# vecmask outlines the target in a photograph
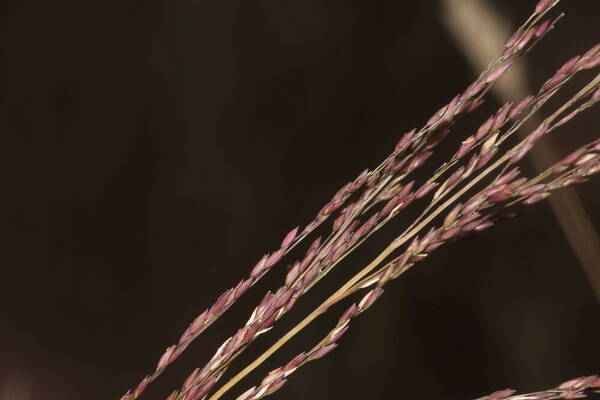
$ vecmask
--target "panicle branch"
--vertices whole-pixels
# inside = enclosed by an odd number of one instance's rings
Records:
[[[337,192],[308,225],[294,228],[284,236],[278,249],[266,254],[254,265],[247,277],[223,293],[186,328],[178,342],[165,350],[152,374],[147,375],[134,390],[126,393],[120,400],[135,400],[204,331],[292,250],[331,217],[332,221],[329,234],[315,238],[301,256],[289,266],[284,282],[278,290],[267,292],[252,312],[247,322],[222,344],[205,365],[192,371],[179,390],[172,393],[167,400],[204,400],[237,356],[295,305],[298,299],[305,294],[343,259],[408,206],[431,195],[422,213],[377,257],[262,355],[215,392],[209,400],[216,400],[330,306],[359,291],[369,288],[361,301],[350,306],[339,319],[337,325],[316,345],[308,351],[300,354],[283,367],[273,371],[258,385],[245,392],[238,400],[252,400],[264,397],[278,390],[296,369],[329,353],[349,327],[350,321],[370,307],[382,294],[384,285],[402,274],[442,244],[488,229],[499,219],[514,214],[510,208],[517,204],[529,205],[541,200],[557,189],[582,182],[600,169],[599,140],[585,145],[533,179],[525,178],[514,164],[518,163],[541,138],[600,101],[600,75],[548,117],[520,143],[503,153],[499,147],[578,73],[600,66],[600,44],[563,64],[541,87],[538,92],[515,103],[506,102],[472,134],[466,137],[449,160],[441,165],[423,185],[406,179],[424,165],[438,145],[448,137],[455,121],[479,107],[488,91],[512,66],[517,59],[529,51],[552,29],[559,18],[546,19],[546,15],[560,0],[540,0],[533,14],[506,43],[501,53],[473,83],[434,114],[422,128],[409,131],[400,138],[391,154],[376,169],[364,171]],[[475,185],[499,167],[501,171],[486,187],[462,202],[457,201]],[[423,235],[418,235],[443,212],[443,220]],[[400,255],[392,254],[410,241]]]

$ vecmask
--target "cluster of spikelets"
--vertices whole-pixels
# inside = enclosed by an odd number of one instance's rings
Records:
[[[472,134],[463,139],[452,156],[425,182],[407,181],[412,173],[425,164],[439,143],[452,135],[451,128],[456,120],[478,108],[493,85],[509,70],[516,60],[533,48],[553,27],[558,18],[546,18],[549,12],[560,0],[541,0],[531,16],[506,43],[501,53],[469,87],[434,114],[421,129],[415,129],[403,135],[390,156],[374,169],[366,170],[339,190],[305,228],[295,228],[286,235],[278,249],[263,256],[251,270],[249,276],[224,293],[192,322],[175,345],[167,348],[153,373],[145,377],[134,390],[124,395],[121,400],[134,400],[208,327],[285,256],[328,220],[333,218],[329,235],[314,238],[301,258],[290,265],[284,282],[278,290],[266,293],[245,324],[221,345],[209,361],[191,373],[180,388],[169,396],[167,400],[198,400],[206,398],[236,357],[294,306],[297,300],[306,293],[344,258],[404,209],[416,203],[425,203],[422,213],[371,262],[257,359],[212,394],[209,400],[216,400],[313,320],[334,304],[357,292],[366,291],[361,300],[349,306],[332,329],[311,349],[296,356],[284,366],[269,373],[262,381],[239,396],[238,400],[255,400],[269,395],[284,385],[289,376],[300,367],[329,353],[349,327],[351,320],[366,310],[382,295],[385,284],[399,276],[441,245],[490,228],[499,220],[514,217],[516,206],[533,204],[547,197],[555,190],[585,181],[600,169],[600,139],[584,145],[535,177],[526,177],[517,165],[541,139],[600,101],[600,74],[593,79],[547,117],[517,145],[507,148],[507,140],[578,73],[600,67],[600,45],[569,60],[533,94],[517,101],[505,103]],[[496,392],[485,399],[532,399],[577,398],[599,385],[598,377],[588,377],[568,382],[550,391],[514,396],[508,391]],[[483,183],[483,189],[474,192],[475,185]]]

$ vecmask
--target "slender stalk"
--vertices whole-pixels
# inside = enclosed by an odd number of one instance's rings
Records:
[[[339,296],[343,294],[364,276],[382,262],[396,247],[391,244],[382,252],[368,265],[334,293],[318,307],[293,328],[289,331],[255,360],[233,377],[210,397],[209,400],[216,400],[223,396],[233,386],[261,364],[311,322],[327,310],[328,307],[336,302]]]
[[[239,381],[261,364],[305,327],[322,314],[332,305],[347,295],[346,291],[350,290],[368,274],[378,266],[395,250],[415,236],[447,208],[453,204],[464,194],[493,171],[512,158],[519,149],[527,142],[527,137],[503,155],[444,202],[438,207],[422,218],[422,220],[411,229],[408,229],[383,250],[374,260],[348,281],[305,318],[256,359],[237,374],[211,396],[208,400],[217,400]],[[559,116],[572,105],[593,91],[600,83],[600,73],[594,79],[554,113],[543,121],[548,124]]]
[[[548,7],[536,9],[535,13],[523,26],[521,31],[508,42],[502,55],[488,66],[475,83],[468,88],[465,93],[457,97],[449,104],[438,111],[428,122],[402,149],[407,149],[406,145],[411,145],[411,153],[404,158],[412,157],[415,163],[418,157],[426,157],[427,146],[431,138],[440,133],[438,128],[451,125],[456,116],[479,105],[482,97],[501,76],[509,69],[516,58],[527,52],[552,29],[552,24],[543,26],[535,26],[558,0]],[[205,386],[217,374],[221,374],[235,357],[247,346],[252,339],[245,339],[246,330],[239,330],[237,335],[227,340],[201,372],[195,382],[185,388],[176,396],[178,400],[183,398],[189,390],[196,389],[201,385]],[[350,222],[358,215],[361,215],[372,206],[368,204],[358,211],[353,210],[343,226],[343,230],[333,234],[321,248],[319,254],[327,253],[337,238],[343,237],[346,228],[350,226]],[[326,274],[337,263],[334,259],[333,263],[315,276],[315,282],[307,281],[307,289],[302,289],[303,294]],[[398,154],[398,150],[385,160],[383,165],[394,167],[395,158]],[[392,179],[391,184],[398,182],[411,172],[410,168]],[[260,313],[271,309],[267,307],[257,311],[251,318],[263,319]],[[278,319],[288,310],[280,308],[274,319]],[[301,277],[303,281],[310,268],[296,278],[294,284],[298,282]],[[529,41],[533,36],[535,31],[535,40]],[[243,343],[240,339],[243,333]],[[228,353],[225,358],[222,353]],[[249,328],[248,323],[244,329]],[[278,298],[272,298],[274,302]],[[263,328],[258,334],[264,331]]]
[[[455,219],[448,221],[444,220],[444,225],[437,229],[433,229],[421,239],[415,241],[402,255],[387,263],[378,274],[365,283],[361,281],[338,297],[338,301],[364,287],[377,283],[377,288],[369,291],[358,304],[353,304],[341,315],[335,327],[316,345],[310,350],[297,356],[284,367],[271,371],[258,387],[253,387],[237,399],[240,400],[257,400],[279,389],[285,382],[287,377],[301,366],[330,352],[337,346],[337,341],[342,337],[349,327],[350,321],[370,307],[381,295],[383,291],[382,287],[389,281],[398,277],[415,263],[422,260],[427,254],[450,240],[463,234],[486,229],[493,225],[488,216],[478,217],[474,220],[469,217],[471,210],[459,218],[457,214]],[[563,188],[573,182],[581,182],[583,178],[600,171],[600,156],[597,152],[600,148],[600,138],[580,148],[574,156],[569,156],[554,165],[552,169],[556,171],[566,167],[567,171],[559,174],[559,176],[540,188],[532,191],[527,184],[519,184],[512,189],[510,197],[517,199],[501,207],[507,208],[517,201],[528,205],[537,202],[530,200],[538,198],[543,200],[548,194],[543,191],[551,192]],[[493,205],[489,196],[488,201],[472,203],[477,205],[477,214]],[[480,194],[472,195],[470,202],[477,199]],[[493,182],[487,188],[492,188],[497,183]]]

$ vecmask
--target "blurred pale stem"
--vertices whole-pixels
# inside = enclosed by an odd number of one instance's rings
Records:
[[[478,71],[487,65],[487,61],[503,46],[505,38],[509,36],[511,31],[510,23],[485,0],[443,0],[443,20],[470,62],[474,70]],[[573,188],[566,188],[549,199],[551,207],[570,245],[577,257],[599,301],[600,301],[600,244],[597,234],[579,197]],[[529,91],[525,60],[515,64],[509,73],[494,86],[493,90],[502,101],[526,96]],[[540,142],[530,154],[535,168],[541,172],[552,160],[558,159],[558,152],[552,140]],[[536,125],[538,121],[532,119],[526,128]]]

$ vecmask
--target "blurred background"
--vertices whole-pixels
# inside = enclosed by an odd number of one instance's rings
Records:
[[[298,224],[306,224],[340,186],[388,155],[402,132],[418,126],[476,77],[471,63],[445,21],[454,1],[273,1],[43,1],[21,0],[2,4],[1,157],[2,161],[0,319],[0,400],[117,399],[155,366],[165,347],[175,342],[187,324],[225,289],[237,283],[262,254],[277,247],[283,234]],[[356,321],[336,352],[296,373],[274,399],[376,399],[417,396],[424,399],[469,399],[506,387],[529,391],[553,386],[571,377],[600,372],[600,312],[598,298],[547,202],[529,208],[523,217],[499,225],[474,240],[443,247],[388,288],[378,305]],[[599,38],[600,4],[595,0],[564,1],[558,8],[567,14],[557,27],[525,60],[526,81],[535,88],[569,57],[589,49]],[[145,399],[163,399],[197,366],[203,365],[221,342],[243,323],[264,292],[280,284],[290,257],[215,324],[146,392]],[[239,360],[234,371],[264,349],[383,248],[387,240],[417,213],[414,207],[345,262]],[[333,315],[319,319],[231,393],[230,399],[315,341],[338,318]],[[549,140],[565,153],[598,136],[600,120],[597,108],[570,123]],[[500,104],[492,95],[486,106],[459,124],[439,153],[447,154]],[[493,1],[493,11],[513,28],[528,16],[536,1]],[[597,180],[576,188],[593,226],[600,227]],[[576,85],[559,97],[565,100]]]

